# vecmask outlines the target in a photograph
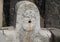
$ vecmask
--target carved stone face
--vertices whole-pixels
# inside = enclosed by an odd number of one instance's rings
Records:
[[[22,21],[23,29],[29,31],[33,29],[36,25],[36,20],[35,11],[33,10],[26,10],[24,14],[22,14],[22,18],[23,20]]]
[[[27,31],[34,30],[36,28],[38,29],[40,25],[40,20],[39,19],[41,18],[39,17],[39,11],[35,4],[32,3],[27,1],[27,2],[24,1],[24,2],[21,3],[21,2],[17,4],[17,22],[18,24],[16,25],[16,28],[19,28],[20,27],[20,29],[23,29]],[[28,2],[28,3],[27,2]],[[21,26],[21,27],[20,26]]]

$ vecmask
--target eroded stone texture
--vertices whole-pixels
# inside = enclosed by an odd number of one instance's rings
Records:
[[[46,17],[45,21],[47,29],[48,28],[52,27],[56,28],[60,28],[60,0],[46,0],[45,11]]]
[[[42,30],[40,26],[40,18],[39,11],[35,4],[31,2],[27,1],[23,1],[19,2],[16,4],[16,8],[15,6],[17,16],[16,21],[16,27],[13,31],[12,29],[6,30],[1,30],[0,33],[1,31],[0,36],[1,36],[0,39],[2,39],[0,42],[45,42],[49,42],[50,36],[51,38],[51,33],[47,30]],[[3,40],[4,41],[2,41],[2,40]]]
[[[20,1],[22,2],[18,2],[16,5],[16,10],[17,16],[16,27],[16,31],[19,33],[17,37],[18,39],[17,40],[21,42],[49,42],[49,38],[51,37],[51,33],[47,30],[42,30],[40,26],[40,18],[39,11],[35,4],[32,3],[28,1]],[[19,39],[21,40],[18,40]]]
[[[14,42],[14,34],[13,36],[14,32],[7,30],[0,30],[0,42]]]
[[[0,27],[2,27],[3,15],[2,17],[3,13],[3,0],[0,0]]]

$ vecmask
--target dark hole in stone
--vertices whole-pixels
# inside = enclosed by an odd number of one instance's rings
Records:
[[[31,21],[28,21],[28,23],[31,23]]]

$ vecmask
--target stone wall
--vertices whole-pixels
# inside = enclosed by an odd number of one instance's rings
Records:
[[[60,0],[46,0],[45,3],[45,13],[46,17],[45,21],[46,27],[51,27],[60,28]]]

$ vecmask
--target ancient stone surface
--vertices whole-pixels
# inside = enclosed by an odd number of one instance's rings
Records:
[[[40,17],[38,8],[35,6],[36,5],[28,1],[20,1],[22,2],[18,2],[16,5],[16,12],[17,16],[16,27],[16,31],[19,33],[17,37],[17,40],[21,42],[49,42],[49,38],[51,37],[51,33],[47,30],[42,30],[40,26]],[[19,36],[20,36],[20,37],[19,38]],[[18,40],[19,39],[21,40]]]
[[[16,10],[15,11],[16,11],[16,14],[17,16],[16,16],[17,18],[16,18],[16,26],[15,29],[8,29],[8,30],[4,30],[4,29],[0,30],[0,39],[1,41],[0,42],[49,42],[50,37],[51,38],[51,33],[48,30],[42,30],[40,25],[40,14],[39,14],[39,11],[35,4],[33,3],[28,1],[21,1],[21,2],[19,2],[16,4],[16,7],[15,7]],[[1,40],[1,39],[3,39]],[[2,41],[3,40],[3,41]]]
[[[44,16],[44,0],[10,0],[10,25],[16,26],[15,25],[15,15],[16,15],[14,11],[15,11],[14,8],[17,2],[22,1],[30,1],[34,3],[38,6],[38,10],[39,8],[41,15],[40,13],[41,17],[40,16],[41,20],[40,23],[41,21],[41,27],[44,27],[44,18],[41,16]]]
[[[3,0],[0,0],[0,27],[2,27],[3,15],[2,17],[3,11]]]
[[[40,15],[40,24],[41,28],[44,28],[44,17],[43,19]]]
[[[10,25],[13,26],[11,25],[15,26],[14,22],[15,24],[15,19],[14,19],[16,14],[15,13],[15,6],[17,2],[22,1],[29,1],[34,2],[34,0],[10,0],[10,4],[9,2],[10,6],[10,12],[9,10],[10,14],[10,17],[9,15],[10,21]]]
[[[46,21],[45,24],[46,22],[46,27],[51,27],[60,28],[60,0],[46,0],[45,11],[46,17]]]
[[[14,31],[10,30],[12,31],[6,30],[0,30],[0,42],[14,42],[14,34],[15,36]]]
[[[53,40],[51,41],[56,42],[60,42],[60,29],[53,28],[55,29],[49,31],[51,31],[53,35]]]

